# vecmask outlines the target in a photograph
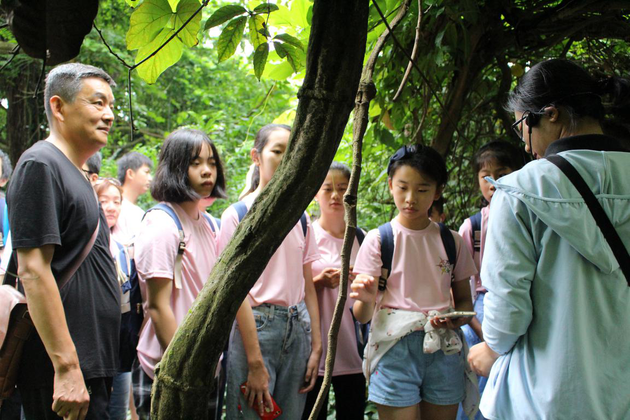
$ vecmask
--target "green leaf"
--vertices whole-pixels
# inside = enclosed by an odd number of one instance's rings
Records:
[[[304,47],[299,39],[291,35],[284,33],[283,34],[279,34],[274,37],[274,39],[277,39],[282,41],[285,43],[296,47],[303,51],[304,51]]]
[[[133,50],[142,48],[151,43],[165,30],[169,31],[169,35],[164,40],[181,28],[188,19],[198,10],[199,6],[198,0],[179,0],[176,13],[173,13],[168,0],[145,0],[132,14],[130,20],[130,27],[126,37],[128,50]],[[200,27],[201,13],[199,13],[176,35],[186,46],[190,47],[194,46],[198,43],[197,36]]]
[[[279,8],[276,4],[268,3],[262,3],[253,9],[253,12],[259,14],[266,14],[279,10]]]
[[[295,72],[300,71],[303,67],[304,63],[303,62],[304,54],[299,51],[293,46],[289,44],[283,44],[283,47],[286,54],[286,58],[289,63]]]
[[[138,74],[142,79],[151,84],[155,82],[161,73],[169,67],[176,63],[181,58],[183,51],[183,43],[176,37],[167,44],[155,55],[142,64],[137,68]],[[136,63],[140,62],[155,51],[172,35],[171,30],[165,28],[152,42],[140,48],[136,57]]]
[[[165,0],[146,0],[133,12],[130,18],[130,26],[126,36],[127,48],[130,50],[135,50],[153,41],[158,34],[167,26],[172,14],[170,7]]]
[[[170,6],[173,13],[176,13],[178,4],[179,4],[180,0],[168,0]]]
[[[254,15],[249,18],[249,32],[250,38],[255,50],[260,45],[267,42],[267,31],[264,17],[259,15]]]
[[[238,5],[228,5],[220,8],[215,11],[206,22],[204,26],[204,31],[221,24],[231,19],[244,13],[247,13],[247,9],[242,6]]]
[[[267,60],[269,52],[269,46],[267,42],[264,42],[257,47],[254,56],[254,67],[255,75],[259,81],[264,71]]]
[[[223,30],[219,37],[217,44],[217,49],[219,61],[220,62],[224,61],[230,57],[235,53],[236,49],[242,38],[247,21],[247,16],[242,16],[231,20]]]
[[[274,49],[278,55],[279,57],[284,58],[288,55],[287,54],[285,47],[285,44],[284,44],[277,42],[274,41]]]
[[[135,8],[139,6],[142,2],[142,0],[125,0],[128,5],[133,8]]]

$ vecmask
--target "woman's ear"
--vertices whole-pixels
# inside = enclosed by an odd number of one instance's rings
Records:
[[[392,177],[388,177],[388,186],[391,193],[393,190]]]
[[[549,106],[544,109],[543,112],[549,119],[550,122],[554,122],[558,121],[559,117],[559,109],[553,106]]]
[[[250,156],[254,165],[259,166],[260,166],[260,162],[259,155],[256,149],[254,148],[252,148],[250,152]]]

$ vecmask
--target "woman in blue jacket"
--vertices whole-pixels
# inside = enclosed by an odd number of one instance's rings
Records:
[[[629,385],[630,371],[630,278],[626,278],[615,255],[580,194],[562,171],[546,158],[556,154],[565,158],[580,174],[603,208],[627,250],[630,246],[630,154],[624,142],[629,138],[630,85],[627,80],[613,77],[598,81],[576,64],[563,60],[549,60],[533,66],[510,96],[507,108],[517,117],[514,127],[525,143],[525,149],[538,158],[519,171],[493,182],[497,190],[493,199],[481,276],[488,290],[485,302],[485,316],[482,328],[485,341],[471,348],[469,360],[475,371],[490,376],[481,403],[481,411],[487,419],[630,419]],[[605,135],[602,127],[608,127],[607,114],[617,118],[617,138]]]

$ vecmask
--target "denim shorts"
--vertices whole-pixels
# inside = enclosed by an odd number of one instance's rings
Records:
[[[370,378],[369,391],[369,400],[378,404],[395,407],[406,407],[415,405],[423,401],[437,405],[448,405],[457,404],[463,401],[465,392],[465,374],[463,357],[461,353],[447,356],[440,350],[432,354],[423,354],[424,331],[418,331],[405,336],[388,351],[382,358]]]
[[[311,333],[310,318],[303,300],[298,305],[287,307],[277,305],[265,304],[252,308],[257,329],[258,339],[265,366],[269,374],[269,391],[283,413],[279,419],[295,420],[301,418],[307,396],[298,392],[304,384],[307,363],[311,352]],[[227,364],[228,379],[227,385],[226,411],[228,420],[242,419],[259,420],[257,412],[249,408],[240,390],[240,385],[247,381],[248,365],[238,324],[236,324],[230,339]]]

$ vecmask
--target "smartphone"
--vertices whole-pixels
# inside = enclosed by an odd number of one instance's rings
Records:
[[[471,317],[476,316],[476,312],[472,311],[453,311],[455,312],[451,312],[437,315],[438,318],[443,319],[449,318],[454,319],[460,318],[463,317]]]
[[[254,409],[259,416],[261,420],[274,420],[282,414],[282,410],[272,398],[273,408],[271,411],[266,404],[264,409],[265,413],[261,415],[258,410]],[[247,381],[240,386],[241,392],[245,395],[247,388]]]

